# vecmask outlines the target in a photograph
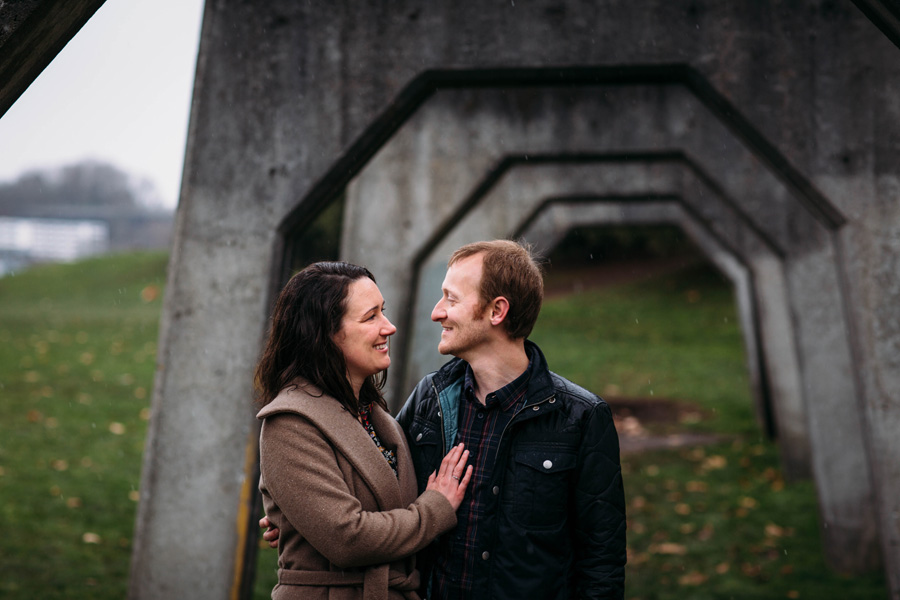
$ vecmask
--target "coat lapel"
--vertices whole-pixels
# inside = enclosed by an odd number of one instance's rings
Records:
[[[399,486],[401,506],[404,507],[413,502],[418,495],[417,481],[410,453],[407,449],[407,443],[402,429],[394,418],[388,412],[376,407],[371,414],[371,419],[382,442],[386,447],[394,450],[398,464],[398,475],[395,480],[399,479]]]
[[[262,418],[283,412],[291,412],[301,415],[315,425],[356,470],[360,477],[372,491],[381,509],[386,510],[405,506],[398,480],[387,461],[362,425],[336,399],[323,394],[319,395],[317,390],[311,386],[284,391],[258,413],[257,417]],[[396,429],[382,423],[381,418],[387,414],[380,410],[373,410],[373,423],[383,443],[393,447],[397,442]],[[382,431],[389,435],[382,437]],[[401,453],[408,459],[407,453]]]

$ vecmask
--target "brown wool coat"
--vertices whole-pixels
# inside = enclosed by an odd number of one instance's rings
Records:
[[[279,583],[272,591],[273,599],[336,600],[361,600],[414,599],[419,580],[413,555],[456,524],[456,515],[447,498],[435,491],[427,491],[418,497],[413,466],[403,432],[392,416],[379,408],[373,410],[370,418],[383,445],[396,451],[400,481],[363,427],[339,402],[308,385],[283,391],[256,415],[263,421],[260,439],[260,487],[267,516],[280,531],[278,552]]]

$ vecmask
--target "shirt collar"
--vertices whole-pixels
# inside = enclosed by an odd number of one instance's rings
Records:
[[[496,407],[504,411],[508,410],[516,405],[519,400],[523,397],[530,380],[533,362],[529,356],[529,362],[526,370],[515,379],[500,389],[488,394],[485,399],[485,409],[490,410]],[[464,396],[468,401],[479,404],[474,389],[474,375],[470,365],[466,364],[464,384]]]

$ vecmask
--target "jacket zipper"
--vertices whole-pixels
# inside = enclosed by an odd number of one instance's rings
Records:
[[[440,397],[439,393],[434,382],[432,377],[431,385],[434,392],[438,408],[438,412],[440,429],[442,437],[442,450],[441,457],[445,456],[447,452],[447,447],[443,424],[443,408],[441,404]]]

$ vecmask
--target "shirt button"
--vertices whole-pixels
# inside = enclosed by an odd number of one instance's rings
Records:
[[[415,440],[418,441],[420,441],[422,439],[423,435],[424,434],[420,433],[416,436]]]
[[[481,554],[483,560],[488,560],[490,557],[490,553],[486,551]]]
[[[478,411],[477,416],[479,419],[483,419],[484,418],[484,414],[483,412],[479,412]]]
[[[500,490],[499,486],[495,486],[492,488],[492,492],[494,496],[499,495]]]
[[[543,463],[543,467],[548,470],[552,468],[553,464],[551,460],[545,460]]]

